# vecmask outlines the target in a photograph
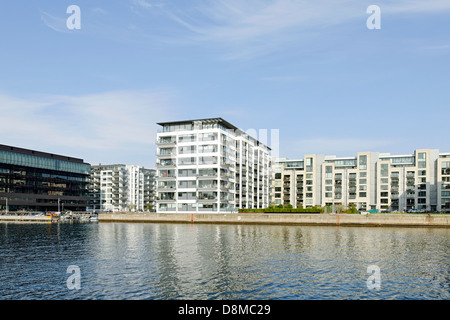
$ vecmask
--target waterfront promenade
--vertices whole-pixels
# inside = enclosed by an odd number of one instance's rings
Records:
[[[352,226],[381,227],[379,226],[411,227],[441,227],[446,228],[450,227],[450,215],[446,214],[369,214],[365,215],[355,214],[290,214],[285,213],[281,214],[254,214],[250,213],[232,214],[202,214],[150,213],[140,213],[122,212],[120,213],[100,213],[98,216],[98,222],[155,223],[186,223],[221,224],[251,224],[274,225],[283,225]],[[10,215],[0,215],[0,221],[35,222],[51,222],[50,217],[46,216]]]
[[[416,227],[442,227],[446,228],[450,227],[450,215],[438,214],[428,216],[427,214],[370,214],[366,215],[354,214],[253,214],[249,213],[235,214],[192,214],[148,213],[144,214],[134,213],[103,213],[99,215],[99,222],[144,222],[151,223],[199,223],[222,224],[255,224],[278,225],[321,225],[344,226],[393,226]]]

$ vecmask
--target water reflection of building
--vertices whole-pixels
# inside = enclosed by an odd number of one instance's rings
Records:
[[[10,146],[0,145],[0,206],[3,210],[7,209],[12,211],[21,210],[53,211],[60,210],[85,211],[89,201],[88,186],[89,182],[90,166],[81,159]]]
[[[409,155],[394,155],[372,152],[359,152],[357,156],[345,157],[310,155],[298,160],[281,160],[274,165],[274,180],[271,203],[286,205],[290,204],[294,207],[329,206],[341,206],[348,207],[353,205],[359,209],[366,210],[376,209],[380,210],[401,211],[416,209],[437,211],[450,209],[450,153],[441,153],[434,149],[420,149]]]

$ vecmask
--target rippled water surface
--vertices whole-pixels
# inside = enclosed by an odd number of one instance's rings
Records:
[[[260,299],[450,299],[450,231],[446,229],[410,228],[386,228],[294,226],[222,225],[157,224],[100,223],[94,224],[46,224],[0,223],[0,299]],[[369,290],[367,286],[367,269],[371,264],[380,268],[380,290]],[[68,290],[67,280],[72,274],[66,271],[71,264],[80,267],[80,290]]]

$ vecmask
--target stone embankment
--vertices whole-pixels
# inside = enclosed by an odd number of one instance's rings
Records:
[[[434,215],[420,214],[369,214],[365,215],[353,214],[251,214],[247,213],[237,214],[182,214],[160,213],[101,213],[99,216],[99,222],[136,222],[159,223],[199,223],[222,224],[256,224],[279,225],[321,225],[344,226],[387,226],[420,227],[450,227],[450,215],[438,214]]]

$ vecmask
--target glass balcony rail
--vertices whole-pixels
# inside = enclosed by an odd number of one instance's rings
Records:
[[[175,144],[177,143],[177,142],[175,137],[162,137],[158,139],[157,142],[158,145]]]
[[[157,163],[157,167],[164,167],[175,166],[175,161],[173,160],[161,160]]]

